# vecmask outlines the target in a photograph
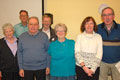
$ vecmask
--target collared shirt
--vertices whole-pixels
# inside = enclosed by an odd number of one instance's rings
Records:
[[[113,22],[113,25],[112,25],[110,30],[108,30],[106,25],[104,25],[105,27],[104,26],[105,29],[108,33],[109,35],[111,31],[111,29],[113,29],[115,25]]]
[[[15,43],[11,43],[5,38],[4,38],[8,46],[12,52],[14,56],[16,55],[17,47],[17,41],[16,36],[14,42]]]
[[[18,23],[20,24],[16,24],[14,27],[15,31],[15,36],[18,37],[23,33],[28,31],[28,29],[27,25],[25,26],[22,25],[22,23]]]
[[[42,32],[46,33],[48,37],[49,40],[50,38],[50,30],[49,28],[46,32],[43,28],[42,31]]]

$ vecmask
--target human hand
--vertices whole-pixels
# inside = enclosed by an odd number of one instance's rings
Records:
[[[92,77],[93,73],[93,72],[90,68],[89,71],[88,76]]]
[[[84,72],[88,74],[88,76],[92,77],[93,71],[85,66],[84,65],[83,70],[86,71]]]
[[[24,70],[22,69],[20,69],[19,74],[21,77],[24,77]]]
[[[47,76],[50,72],[50,68],[48,66],[46,69],[46,74]]]
[[[85,65],[83,68],[84,71],[86,71],[84,72],[88,74],[89,72],[89,67],[88,69]]]
[[[2,77],[2,72],[0,70],[0,77]]]

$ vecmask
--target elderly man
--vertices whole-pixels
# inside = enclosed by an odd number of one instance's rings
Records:
[[[49,57],[47,53],[48,48],[49,44],[49,41],[47,35],[44,33],[39,31],[39,21],[37,17],[30,17],[28,20],[28,32],[23,33],[19,38],[18,49],[18,62],[20,70],[20,72],[19,73],[22,78],[23,76],[25,80],[34,80],[34,76],[36,79],[37,80],[45,80],[46,73],[47,74],[49,74]]]
[[[27,23],[28,17],[29,19],[28,12],[25,10],[21,10],[19,13],[20,16],[19,17],[21,21],[21,22],[17,24],[14,26],[15,32],[15,36],[18,37],[23,33],[28,31]]]
[[[98,33],[102,36],[103,42],[103,56],[102,61],[100,67],[100,73],[99,80],[107,80],[108,76],[108,74],[109,70],[112,74],[112,76],[113,80],[120,80],[120,74],[115,66],[120,60],[120,24],[117,24],[114,20],[115,16],[114,11],[111,7],[107,7],[103,9],[102,12],[101,16],[103,21],[103,23],[99,24],[98,27]]]

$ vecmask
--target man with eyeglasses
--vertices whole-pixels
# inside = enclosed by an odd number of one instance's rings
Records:
[[[111,7],[107,7],[103,9],[101,15],[101,16],[103,23],[99,24],[98,27],[98,33],[102,36],[103,42],[103,56],[100,66],[100,73],[99,80],[107,80],[108,76],[108,72],[110,72],[112,76],[112,79],[115,80],[120,80],[120,72],[119,74],[118,70],[115,65],[120,61],[120,24],[116,23],[114,19],[115,17],[114,11]]]
[[[46,74],[49,74],[49,70],[50,58],[48,54],[47,54],[49,43],[49,41],[47,35],[43,32],[39,31],[39,21],[37,17],[30,17],[28,20],[28,31],[20,35],[18,45],[18,62],[20,70],[19,73],[21,77],[24,77],[24,80],[46,80],[45,77],[46,79]],[[35,78],[37,79],[34,79]]]
[[[15,35],[17,38],[23,33],[28,31],[27,23],[28,17],[29,19],[28,12],[25,10],[21,10],[19,13],[20,16],[19,17],[21,21],[21,22],[15,25],[14,27],[15,31]]]

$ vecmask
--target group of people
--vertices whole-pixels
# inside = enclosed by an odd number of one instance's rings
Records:
[[[46,75],[50,75],[50,80],[75,80],[75,77],[77,77],[77,80],[107,80],[108,76],[108,72],[111,72],[112,79],[115,80],[120,80],[120,74],[118,70],[115,65],[120,61],[120,24],[116,23],[114,19],[115,17],[114,11],[111,7],[107,7],[102,10],[101,16],[103,23],[97,25],[93,17],[89,16],[84,19],[80,27],[80,29],[82,33],[78,35],[76,41],[72,40],[66,38],[67,31],[67,27],[65,24],[61,23],[56,24],[55,28],[53,30],[51,26],[53,22],[52,19],[53,19],[53,15],[48,13],[44,14],[42,18],[42,27],[40,30],[39,22],[38,18],[34,16],[33,17],[29,17],[28,12],[25,10],[21,10],[19,14],[20,14],[20,18],[21,22],[13,27],[10,23],[4,24],[2,28],[5,36],[1,39],[0,40],[0,77],[2,77],[2,80],[22,80],[20,79],[29,80],[46,80]]]

